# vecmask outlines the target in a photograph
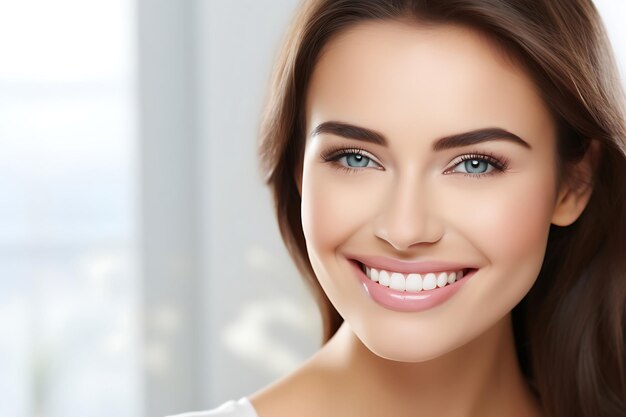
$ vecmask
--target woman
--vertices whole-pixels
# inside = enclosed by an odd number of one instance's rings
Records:
[[[360,416],[626,416],[625,322],[626,308],[626,136],[624,98],[610,47],[597,11],[590,0],[313,0],[304,2],[289,31],[277,65],[261,131],[260,155],[266,180],[272,190],[282,237],[320,306],[324,327],[322,348],[293,373],[254,394],[193,416],[307,417]]]

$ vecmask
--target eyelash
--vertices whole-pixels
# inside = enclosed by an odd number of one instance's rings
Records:
[[[480,173],[476,174],[466,173],[461,173],[465,176],[477,179],[479,178],[498,174],[506,171],[509,165],[509,159],[489,152],[475,150],[461,156],[457,162],[453,165],[451,169],[468,160],[475,160],[487,162],[495,168],[487,173]],[[357,147],[351,147],[347,148],[341,147],[335,147],[324,152],[319,156],[326,162],[330,162],[332,167],[343,171],[349,174],[353,174],[363,170],[363,168],[354,168],[345,166],[337,163],[340,158],[354,154],[361,155],[378,164],[365,149]],[[450,169],[445,172],[449,173]]]

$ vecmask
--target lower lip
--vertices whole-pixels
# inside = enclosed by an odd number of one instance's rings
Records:
[[[372,299],[379,304],[384,307],[391,310],[403,312],[416,312],[426,310],[441,304],[452,297],[458,290],[474,276],[476,269],[470,271],[459,280],[451,284],[431,290],[416,292],[397,291],[382,285],[369,279],[361,269],[360,264],[355,261],[350,261],[354,269],[362,283],[365,290]]]

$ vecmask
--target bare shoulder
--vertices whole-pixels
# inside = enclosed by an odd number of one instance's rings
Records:
[[[313,363],[306,363],[291,373],[249,396],[249,398],[259,417],[310,417],[329,416],[333,414],[328,408],[329,404],[326,404],[323,400],[328,392],[333,389],[332,377],[329,372]]]

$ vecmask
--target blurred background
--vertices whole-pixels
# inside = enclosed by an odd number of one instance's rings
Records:
[[[268,191],[259,176],[256,155],[257,129],[273,60],[298,0],[55,0],[0,0],[0,417],[148,417],[215,407],[225,401],[248,395],[296,368],[319,347],[321,324],[318,313],[280,239]],[[596,0],[614,45],[623,79],[626,72],[626,0]]]

